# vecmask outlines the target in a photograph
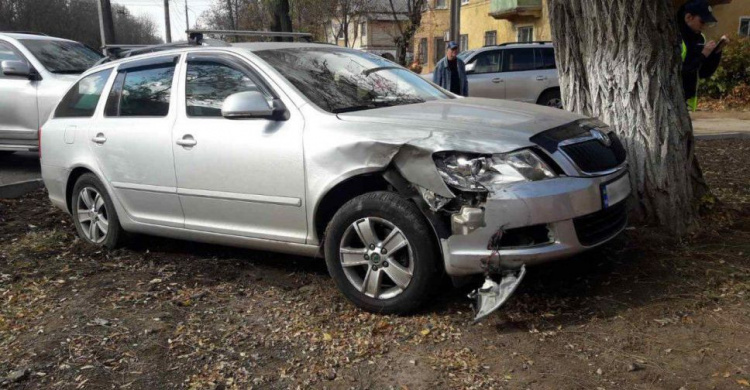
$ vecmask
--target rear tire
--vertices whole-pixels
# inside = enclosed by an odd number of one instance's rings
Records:
[[[564,109],[563,103],[561,97],[561,93],[559,89],[552,89],[554,90],[549,90],[545,92],[541,95],[539,99],[538,104],[546,106],[560,109]]]
[[[325,255],[328,270],[341,292],[355,305],[367,311],[386,314],[406,314],[417,309],[429,299],[440,284],[439,257],[432,231],[424,217],[415,205],[397,194],[389,192],[373,192],[354,198],[339,209],[327,227],[325,242]]]
[[[121,226],[113,203],[103,184],[93,173],[86,173],[79,177],[73,189],[72,212],[78,236],[86,242],[97,246],[101,246],[111,249],[115,249],[123,243],[125,234]]]

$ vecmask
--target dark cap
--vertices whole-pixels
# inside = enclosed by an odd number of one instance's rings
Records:
[[[455,49],[459,47],[459,45],[455,43],[457,42],[451,41],[447,43],[446,48],[449,49]]]
[[[703,22],[709,24],[718,22],[714,15],[712,14],[713,10],[706,0],[690,0],[685,6],[685,11],[692,15],[700,16]]]

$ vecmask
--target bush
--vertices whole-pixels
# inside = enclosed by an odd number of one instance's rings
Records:
[[[715,74],[709,79],[705,80],[701,80],[699,87],[699,97],[708,97],[716,99],[723,99],[729,97],[734,93],[743,91],[746,92],[750,82],[750,38],[735,36],[730,38],[731,42],[724,49],[721,63]]]

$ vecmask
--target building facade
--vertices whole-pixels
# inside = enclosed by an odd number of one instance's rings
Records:
[[[396,20],[403,22],[407,19],[405,12],[406,3],[402,0],[394,0],[394,6],[396,10],[396,16],[391,10],[389,0],[378,0],[369,2],[361,8],[352,8],[345,18],[341,16],[335,17],[325,22],[324,27],[326,42],[340,46],[358,49],[380,55],[391,60],[396,59],[396,51],[395,38],[400,34]]]
[[[511,42],[548,41],[552,40],[547,0],[454,0],[461,1],[460,44],[462,51],[476,49],[485,46]],[[450,0],[428,0],[428,4],[423,14],[422,24],[414,39],[413,46],[415,58],[420,60],[424,73],[432,72],[436,64],[444,55],[450,29],[450,4]],[[718,26],[708,29],[706,35],[712,40],[724,35],[733,36],[739,35],[750,36],[750,0],[712,0],[715,15],[719,21]],[[675,10],[686,0],[674,0]]]

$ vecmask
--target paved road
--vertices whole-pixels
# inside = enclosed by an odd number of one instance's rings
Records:
[[[13,183],[37,179],[41,179],[39,159],[38,153],[20,152],[9,155],[0,155],[0,186]]]
[[[690,114],[693,120],[694,131],[697,136],[712,137],[735,136],[750,137],[750,112],[698,112]]]

